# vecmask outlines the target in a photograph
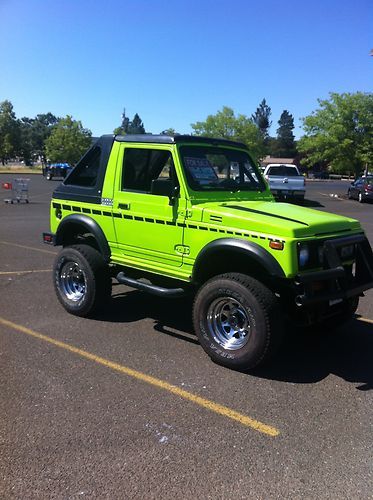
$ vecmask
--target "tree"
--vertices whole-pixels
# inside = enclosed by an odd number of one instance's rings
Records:
[[[91,144],[91,131],[83,127],[80,121],[73,120],[71,116],[67,115],[66,118],[60,119],[53,129],[50,135],[45,141],[46,153],[49,160],[53,162],[66,162],[72,165],[76,163]]]
[[[234,110],[226,106],[214,115],[209,115],[204,122],[197,122],[191,125],[194,131],[195,135],[203,135],[209,137],[218,137],[242,142],[246,144],[252,153],[256,156],[262,156],[264,152],[264,146],[263,137],[257,126],[253,123],[251,119],[244,115],[240,114],[235,116]]]
[[[267,104],[265,99],[263,99],[256,111],[251,117],[252,122],[255,123],[261,132],[263,137],[264,138],[268,137],[268,130],[272,123],[270,120],[271,112],[271,108]]]
[[[338,94],[331,92],[329,100],[319,100],[319,109],[303,119],[303,126],[305,134],[298,143],[298,149],[307,155],[304,162],[311,166],[317,163],[328,163],[335,172],[346,172],[353,171],[358,176],[365,167],[372,166],[373,160],[373,94],[358,92],[353,94],[349,93]]]
[[[45,114],[38,114],[34,119],[24,117],[20,120],[21,134],[21,153],[26,163],[27,163],[34,157],[40,157],[44,163],[46,161],[45,144],[46,139],[50,136],[53,128],[60,119],[56,117],[51,113],[49,112]]]
[[[13,106],[11,102],[7,100],[0,103],[0,158],[3,165],[5,164],[7,160],[19,152],[20,146],[20,125],[13,110]]]
[[[139,115],[136,113],[132,121],[130,121],[126,114],[125,107],[122,114],[122,121],[121,126],[114,129],[114,134],[118,135],[135,134],[144,134],[145,130],[144,125]]]
[[[161,135],[165,135],[172,136],[177,135],[177,134],[174,128],[169,128],[164,130],[159,134]]]
[[[279,126],[277,130],[277,139],[275,148],[277,156],[284,157],[294,157],[296,153],[296,150],[293,131],[294,127],[294,119],[292,115],[285,109],[282,113],[278,122]]]
[[[145,129],[142,121],[139,115],[136,112],[133,119],[130,123],[128,129],[128,134],[145,134]]]

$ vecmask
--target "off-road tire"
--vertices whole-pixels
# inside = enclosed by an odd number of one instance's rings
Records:
[[[200,343],[203,348],[213,361],[230,368],[242,371],[247,371],[257,367],[268,361],[276,351],[282,336],[282,315],[275,295],[265,286],[255,279],[240,273],[227,273],[215,277],[208,281],[201,287],[196,296],[193,307],[193,318],[194,328]],[[219,310],[219,300],[223,305],[225,300],[240,305],[240,316],[247,319],[250,325],[249,332],[242,340],[242,344],[235,348],[226,347],[222,341],[221,328],[214,329],[219,323],[211,313],[214,309]]]
[[[71,314],[82,317],[86,317],[91,315],[106,304],[111,295],[111,279],[108,267],[100,253],[95,249],[88,245],[84,244],[65,246],[55,260],[53,273],[54,277],[54,285],[57,296],[63,307]]]

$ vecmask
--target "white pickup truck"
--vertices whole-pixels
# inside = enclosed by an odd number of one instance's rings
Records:
[[[288,164],[277,164],[273,163],[268,165],[264,170],[263,175],[269,184],[272,194],[279,199],[296,199],[300,201],[304,200],[305,192],[305,179],[299,172],[298,168],[294,165]]]

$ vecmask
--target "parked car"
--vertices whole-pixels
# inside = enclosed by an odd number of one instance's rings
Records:
[[[305,192],[305,179],[299,172],[298,168],[294,165],[288,164],[268,164],[264,171],[264,178],[268,181],[272,194],[278,199],[296,199],[300,201],[304,200]]]
[[[53,163],[49,165],[48,165],[43,168],[43,176],[48,180],[52,180],[53,177],[61,177],[64,179],[67,175],[72,169],[72,167],[67,163]]]
[[[357,199],[361,203],[369,200],[373,200],[373,176],[364,176],[359,178],[355,181],[349,186],[347,195],[349,199]]]

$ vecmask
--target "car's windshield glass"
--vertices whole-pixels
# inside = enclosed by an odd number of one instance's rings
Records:
[[[243,151],[225,148],[202,146],[180,146],[180,153],[189,186],[196,191],[211,191],[215,190],[224,191],[255,190],[265,191],[266,187],[256,167],[253,163],[248,154]]]
[[[287,176],[285,177],[294,176],[299,176],[297,169],[294,167],[282,165],[278,166],[274,166],[270,167],[268,171],[268,175],[281,176]]]

